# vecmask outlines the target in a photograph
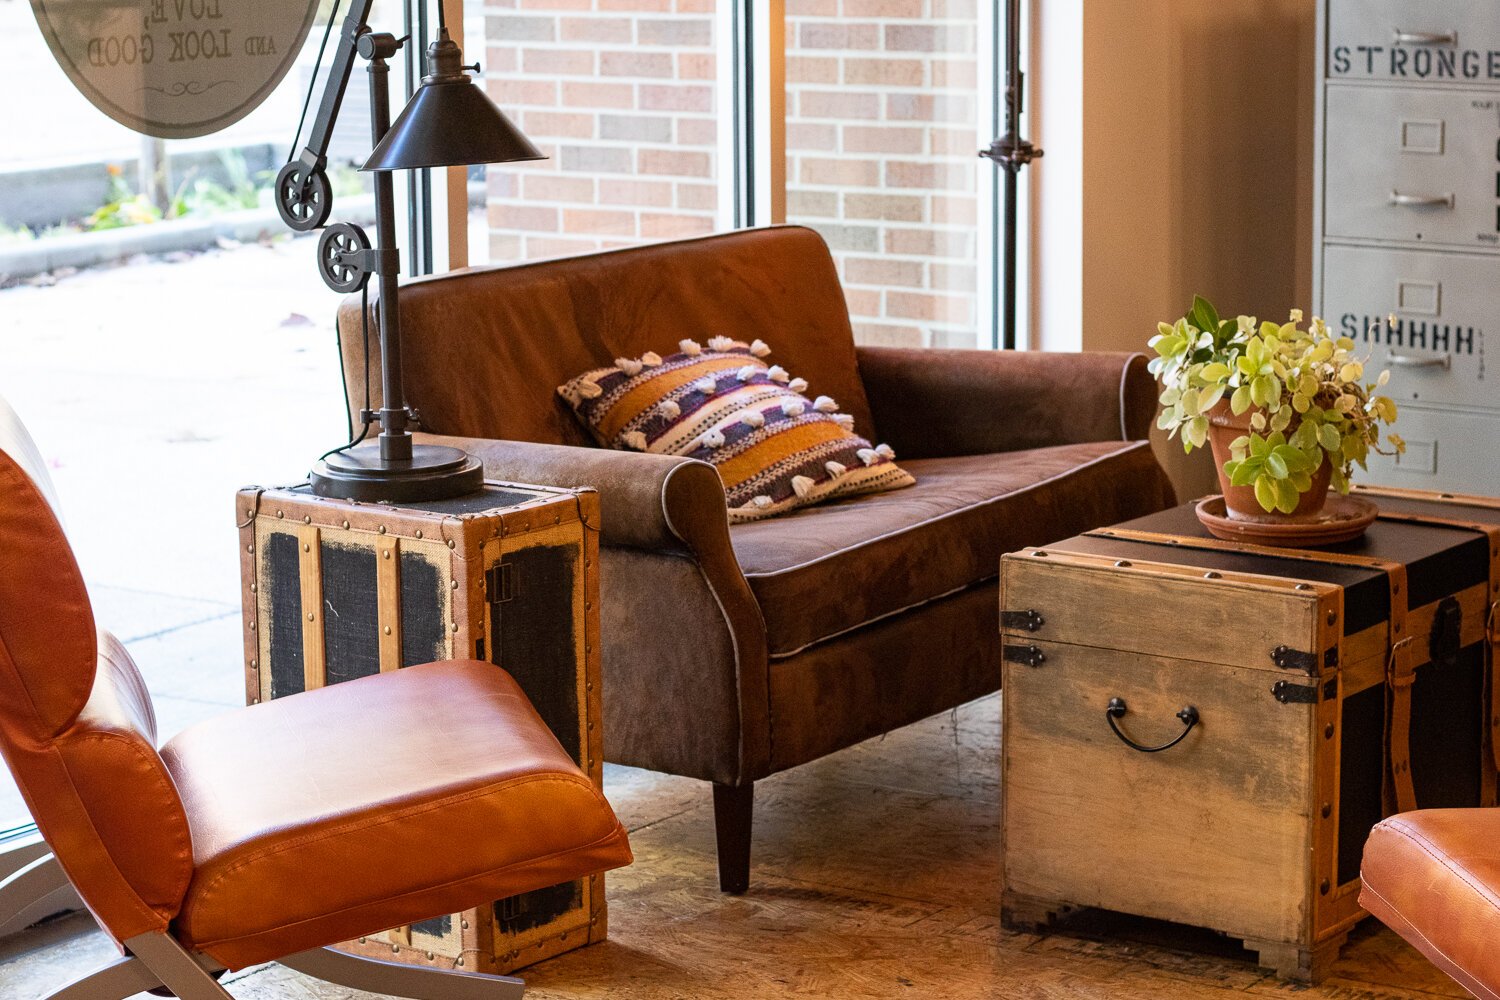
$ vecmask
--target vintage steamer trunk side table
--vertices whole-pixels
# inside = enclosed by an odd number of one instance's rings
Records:
[[[238,493],[248,702],[254,703],[379,672],[445,659],[480,659],[509,670],[552,731],[598,787],[602,787],[598,561],[599,504],[596,492],[488,482],[482,491],[455,499],[396,506],[317,497],[308,487],[248,488]],[[606,937],[604,877],[597,875],[345,944],[346,950],[396,961],[502,974]],[[371,747],[371,768],[379,768],[379,747]]]
[[[1071,908],[1097,907],[1211,928],[1239,938],[1282,977],[1313,982],[1325,976],[1350,928],[1365,915],[1357,905],[1362,847],[1372,825],[1392,811],[1495,804],[1496,645],[1500,640],[1500,500],[1371,488],[1382,514],[1363,539],[1325,550],[1282,550],[1218,541],[1201,527],[1189,505],[1002,559],[1004,922],[1013,927],[1039,927]]]

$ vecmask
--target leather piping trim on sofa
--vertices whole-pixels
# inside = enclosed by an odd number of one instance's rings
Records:
[[[998,573],[970,583],[867,619],[859,623],[812,640],[796,649],[783,653],[769,653],[769,660],[782,660],[798,655],[814,647],[860,630],[879,622],[985,585],[998,578]]]
[[[788,567],[770,572],[745,574],[747,579],[768,579],[802,569],[884,540],[975,509],[985,507],[1063,479],[1110,459],[1131,451],[1150,447],[1150,441],[1121,441],[1122,447],[1080,465],[1074,466],[1065,471],[981,503],[940,514],[908,526],[887,532],[843,549]]]
[[[1122,368],[1119,385],[1119,399],[1121,440],[1129,441],[1128,410],[1126,388],[1130,374],[1131,366],[1135,358],[1146,356],[1138,352],[1130,354]]]
[[[693,563],[718,608],[734,652],[737,702],[743,689],[741,682],[743,663],[740,640],[723,600],[694,552]],[[689,466],[685,464],[671,468],[663,482],[660,500],[663,519],[672,532],[693,551],[692,546],[673,522],[666,500],[671,480],[680,470]],[[739,778],[749,772],[745,759],[745,741],[743,737],[744,719],[740,711],[740,732],[737,736],[736,761]],[[770,683],[769,666],[770,657],[768,649],[765,689],[768,694],[765,709],[768,731],[767,744],[768,760],[772,757],[771,750],[774,746],[774,732],[772,728],[769,700]],[[761,629],[765,632],[764,617],[760,610],[758,602],[753,601],[756,613],[761,619]],[[738,560],[730,546],[730,554],[738,567]]]

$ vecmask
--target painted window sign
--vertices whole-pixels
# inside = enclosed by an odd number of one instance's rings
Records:
[[[190,138],[221,130],[247,115],[271,93],[293,64],[313,22],[318,0],[32,0],[33,14],[55,57],[76,87],[105,114],[136,131],[164,138]]]

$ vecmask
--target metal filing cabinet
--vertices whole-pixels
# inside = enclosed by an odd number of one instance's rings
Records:
[[[1487,346],[1500,357],[1500,2],[1491,0],[1322,0],[1319,12],[1315,203],[1314,310],[1372,354],[1372,367],[1392,370],[1389,392],[1403,408],[1396,429],[1408,442],[1408,452],[1396,460],[1375,456],[1362,482],[1500,495],[1500,373],[1487,363]]]

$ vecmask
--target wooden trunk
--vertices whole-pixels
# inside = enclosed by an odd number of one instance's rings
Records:
[[[1328,550],[1274,550],[1217,541],[1197,523],[1191,505],[1004,558],[1002,568],[1004,921],[1034,926],[1075,907],[1097,907],[1212,928],[1241,939],[1286,978],[1317,981],[1358,919],[1359,866],[1365,837],[1382,816],[1412,808],[1494,805],[1496,794],[1494,629],[1500,586],[1500,501],[1370,490],[1383,514],[1364,539]],[[1187,728],[1189,706],[1198,718],[1181,742],[1159,750]],[[1113,698],[1124,702],[1124,712],[1107,712]],[[1110,725],[1142,747],[1132,750]]]
[[[480,494],[401,507],[319,498],[304,486],[279,489],[248,488],[238,494],[245,625],[247,701],[253,703],[380,672],[445,659],[478,659],[498,664],[515,678],[560,742],[599,787],[603,784],[597,555],[599,507],[595,492],[491,483]],[[344,944],[346,950],[384,959],[502,974],[604,938],[607,930],[603,875],[596,875]],[[379,768],[380,747],[371,746],[371,768]]]

